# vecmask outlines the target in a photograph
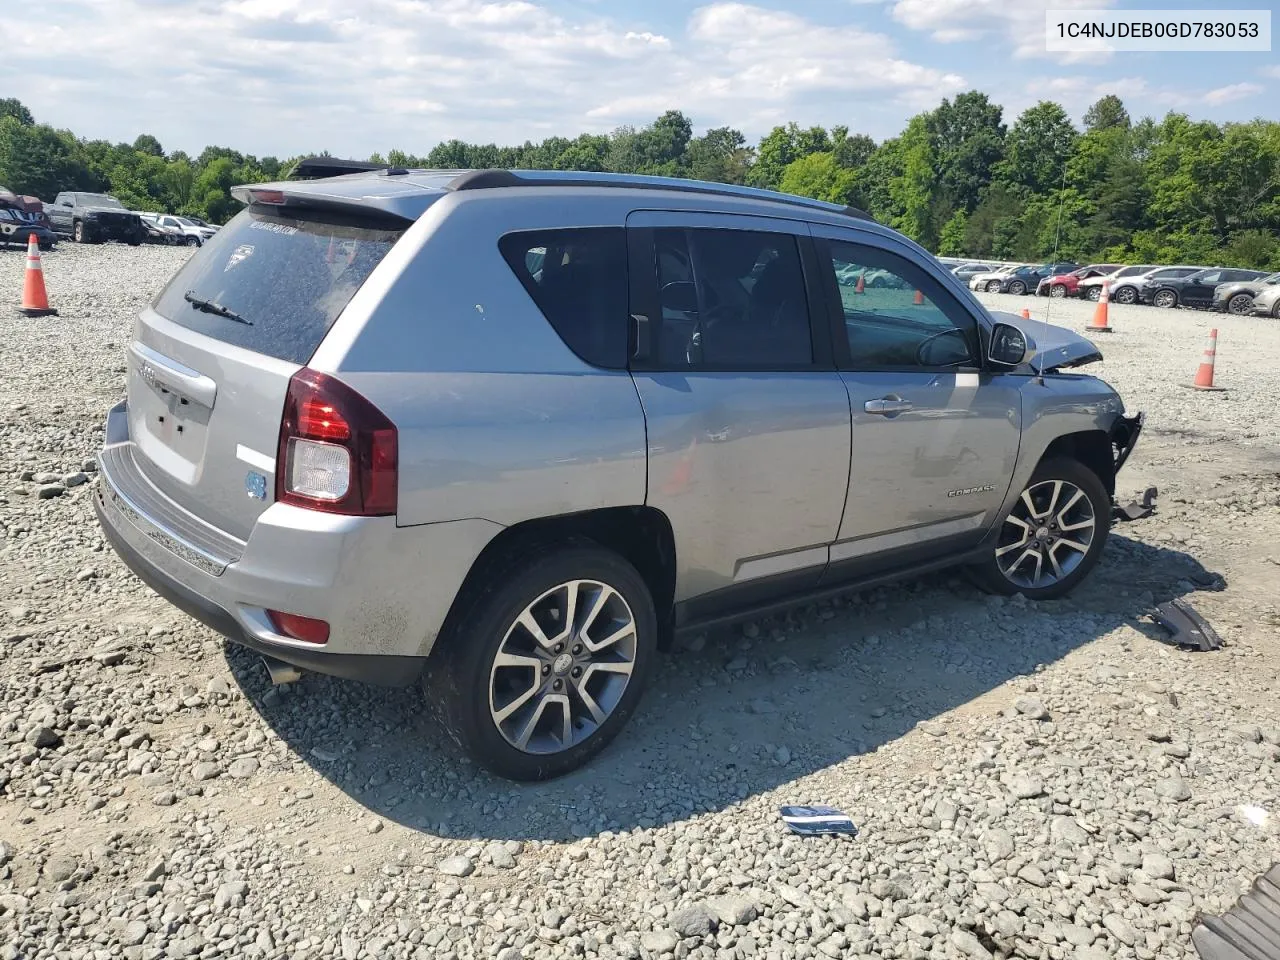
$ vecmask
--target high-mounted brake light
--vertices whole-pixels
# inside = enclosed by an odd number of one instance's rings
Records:
[[[333,513],[360,516],[395,515],[397,505],[398,467],[398,436],[395,426],[371,403],[342,381],[304,367],[290,379],[283,414],[276,461],[276,501]]]
[[[276,190],[250,190],[249,194],[252,202],[263,204],[283,205],[286,201],[285,195],[282,191]]]

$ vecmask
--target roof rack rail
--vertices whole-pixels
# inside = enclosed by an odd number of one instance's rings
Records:
[[[362,161],[348,160],[330,157],[317,156],[305,158],[297,162],[287,178],[293,180],[320,179],[361,172],[382,171],[392,172],[394,168],[385,163],[373,163]]]
[[[764,200],[809,208],[875,222],[871,215],[860,209],[758,188],[655,176],[597,173],[494,169],[463,171],[446,185],[446,190],[455,191],[517,187],[604,187],[661,190]]]

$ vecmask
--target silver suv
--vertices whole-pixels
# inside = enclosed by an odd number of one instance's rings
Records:
[[[1096,563],[1110,527],[1115,476],[1142,428],[1107,383],[1067,370],[1100,357],[1094,345],[1065,330],[987,311],[946,268],[910,240],[851,209],[762,191],[656,178],[518,171],[389,171],[235,188],[247,208],[206,242],[139,317],[128,355],[127,399],[108,413],[97,508],[106,538],[140,577],[184,610],[264,656],[276,679],[302,669],[397,686],[421,681],[445,728],[478,762],[511,779],[543,779],[575,769],[605,745],[631,717],[658,653],[677,633],[947,566],[965,565],[986,589],[1048,599],[1073,589]]]

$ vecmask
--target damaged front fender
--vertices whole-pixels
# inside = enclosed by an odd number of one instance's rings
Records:
[[[1111,427],[1110,437],[1115,465],[1115,473],[1118,474],[1130,455],[1144,426],[1145,420],[1145,414],[1140,412],[1132,416],[1119,416]]]

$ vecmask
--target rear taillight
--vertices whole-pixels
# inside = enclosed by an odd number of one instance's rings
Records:
[[[398,465],[398,440],[396,428],[376,407],[350,387],[335,378],[306,368],[297,372],[290,381],[284,407],[276,463],[276,500],[280,502],[333,513],[363,516],[395,515],[397,503]]]

